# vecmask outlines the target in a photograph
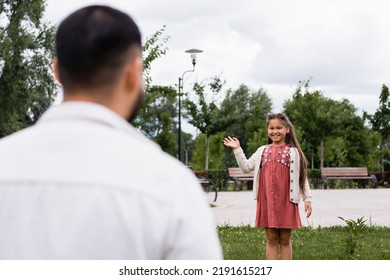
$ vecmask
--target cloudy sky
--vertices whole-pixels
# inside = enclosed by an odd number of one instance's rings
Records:
[[[273,111],[280,111],[285,99],[290,98],[299,80],[311,79],[311,87],[324,91],[326,96],[336,99],[348,98],[358,109],[360,114],[362,110],[373,113],[378,106],[378,100],[382,84],[390,85],[390,0],[250,0],[199,0],[195,1],[173,0],[117,0],[105,1],[71,0],[64,1],[47,0],[46,19],[54,24],[58,24],[68,13],[88,4],[106,4],[120,9],[131,15],[139,25],[145,39],[166,24],[166,35],[170,36],[167,55],[157,61],[153,66],[153,80],[154,84],[169,85],[177,84],[178,78],[185,71],[192,67],[189,55],[184,51],[191,48],[197,48],[205,51],[199,55],[195,73],[186,76],[184,86],[187,91],[194,81],[201,81],[215,75],[221,75],[227,82],[225,88],[236,88],[243,83],[254,89],[262,88],[266,89],[274,104]]]

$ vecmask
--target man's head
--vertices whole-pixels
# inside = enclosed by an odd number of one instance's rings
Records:
[[[134,114],[142,98],[143,83],[142,76],[141,37],[140,31],[134,21],[127,15],[110,7],[102,6],[89,6],[76,11],[70,15],[59,25],[56,36],[56,49],[57,57],[54,61],[54,71],[64,90],[64,100],[96,101],[110,106],[124,117],[128,118]]]

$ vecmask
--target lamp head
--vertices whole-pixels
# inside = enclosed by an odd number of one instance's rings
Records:
[[[197,49],[191,49],[187,50],[184,52],[189,53],[191,54],[191,58],[193,66],[194,68],[196,64],[196,58],[197,58],[196,54],[198,53],[202,53],[204,51]]]

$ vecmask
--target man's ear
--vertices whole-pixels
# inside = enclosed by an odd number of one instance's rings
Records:
[[[52,67],[55,79],[60,85],[61,83],[61,81],[59,72],[58,59],[56,58],[55,57],[52,61]]]
[[[141,57],[137,57],[129,61],[129,62],[126,68],[126,74],[125,72],[126,78],[126,84],[127,92],[132,93],[136,92],[137,93],[138,93],[143,85],[142,84],[143,79],[142,78],[143,71],[142,61]]]

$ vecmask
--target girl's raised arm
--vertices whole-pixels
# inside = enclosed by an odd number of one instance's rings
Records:
[[[238,139],[234,137],[229,137],[231,136],[224,138],[223,143],[225,146],[230,147],[233,149],[236,149],[240,147],[240,143]]]

